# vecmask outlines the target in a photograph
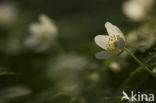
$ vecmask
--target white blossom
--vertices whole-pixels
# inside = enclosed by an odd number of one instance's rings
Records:
[[[150,10],[153,4],[154,4],[154,0],[129,0],[125,2],[124,1],[123,7],[123,11],[126,16],[135,21],[139,21],[145,18]]]
[[[66,93],[66,94],[71,95],[75,95],[79,94],[80,90],[81,92],[82,84],[79,78],[80,78],[81,75],[82,77],[82,71],[84,71],[86,66],[87,66],[88,63],[86,58],[82,56],[75,54],[68,54],[66,55],[60,56],[55,59],[53,63],[50,63],[51,65],[47,71],[48,75],[51,77],[53,78],[51,79],[57,80],[57,85],[59,90]]]
[[[14,23],[17,19],[18,12],[17,9],[14,4],[8,3],[0,3],[0,25],[3,26],[9,26]]]
[[[107,59],[115,56],[122,52],[125,45],[125,38],[123,34],[118,27],[108,22],[106,22],[105,25],[106,28],[109,35],[110,36],[102,35],[98,35],[95,37],[95,41],[97,45],[104,49],[103,51],[96,53],[96,58],[101,59]]]
[[[47,49],[50,45],[55,39],[57,37],[58,31],[56,26],[53,20],[52,20],[48,17],[47,16],[42,14],[42,15],[39,16],[39,23],[32,23],[29,28],[29,30],[31,34],[31,35],[28,39],[27,37],[26,44],[28,46],[34,48],[36,47],[38,50],[43,50]]]
[[[153,67],[153,71],[152,69],[153,73],[155,73],[156,75],[156,67],[154,69]]]
[[[151,25],[147,23],[145,24],[144,24],[138,28],[134,30],[133,30],[126,35],[126,39],[127,43],[126,41],[127,47],[128,45],[130,49],[134,51],[136,50],[140,50],[141,52],[145,52],[146,50],[150,48],[155,44],[156,38],[156,32],[155,27],[154,27]]]
[[[14,86],[10,87],[2,88],[4,89],[0,91],[0,102],[3,102],[4,103],[11,99],[17,98],[31,94],[32,92],[28,87],[22,86]]]

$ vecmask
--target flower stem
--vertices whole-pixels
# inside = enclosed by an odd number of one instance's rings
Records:
[[[151,74],[152,74],[152,76],[156,77],[156,75],[146,66],[133,54],[128,48],[124,47],[124,51],[125,49],[131,57],[132,56],[135,61],[139,63],[142,67],[144,67],[145,70]]]

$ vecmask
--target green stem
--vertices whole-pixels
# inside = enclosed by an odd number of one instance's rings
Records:
[[[144,67],[145,70],[151,74],[152,74],[152,76],[156,77],[156,75],[146,66],[133,54],[129,49],[125,47],[124,50],[126,50],[130,56],[132,56],[135,61],[136,59],[136,63],[137,62],[143,67]]]

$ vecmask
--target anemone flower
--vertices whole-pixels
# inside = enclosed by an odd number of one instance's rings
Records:
[[[107,22],[106,21],[105,26],[109,35],[98,35],[95,37],[95,41],[97,45],[104,49],[103,51],[96,53],[96,58],[101,59],[108,59],[115,56],[119,54],[123,51],[125,44],[125,38],[123,34],[118,27],[114,25],[109,22]]]

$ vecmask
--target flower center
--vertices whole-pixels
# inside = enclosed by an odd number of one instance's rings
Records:
[[[109,37],[107,50],[113,52],[113,53],[118,52],[120,52],[120,49],[115,46],[115,42],[119,39],[120,35],[119,34],[117,35],[113,34],[113,35]]]
[[[47,42],[48,42],[48,37],[47,36],[49,32],[48,30],[45,30],[41,32],[39,38],[40,43],[42,44],[43,42],[43,44]]]

